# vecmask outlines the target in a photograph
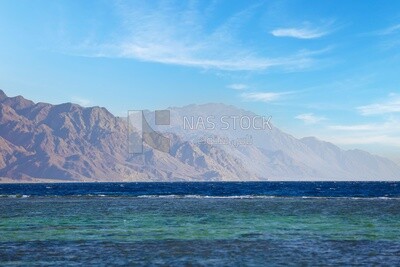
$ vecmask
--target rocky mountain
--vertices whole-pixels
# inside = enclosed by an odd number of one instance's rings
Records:
[[[171,134],[171,149],[170,153],[161,152],[145,146],[144,154],[128,154],[128,142],[127,121],[115,117],[104,108],[97,107],[85,108],[78,105],[69,103],[58,105],[52,105],[44,103],[35,103],[25,99],[21,96],[13,97],[7,97],[4,92],[0,90],[0,176],[22,181],[27,181],[37,178],[54,179],[74,181],[152,181],[201,180],[240,180],[244,177],[255,180],[242,164],[240,160],[232,157],[226,153],[206,144],[195,144],[181,140],[179,137]]]
[[[221,123],[221,117],[256,117],[253,113],[221,104],[193,105],[181,108],[171,108],[170,124],[162,126],[156,125],[154,112],[147,112],[145,118],[153,128],[163,133],[170,141],[169,153],[163,152],[144,144],[143,154],[128,154],[128,137],[135,142],[139,140],[139,132],[128,133],[128,123],[126,119],[115,117],[104,108],[96,107],[84,108],[78,105],[70,103],[55,105],[44,103],[35,103],[20,96],[10,98],[0,89],[0,176],[17,181],[32,181],[36,179],[56,181],[198,181],[299,180],[394,180],[400,178],[400,167],[387,159],[358,150],[344,151],[332,144],[312,138],[297,139],[275,128],[259,130],[258,126],[247,129],[232,128],[232,122]],[[210,115],[215,122],[214,128],[197,122],[196,129],[188,129],[183,126],[184,119],[198,122],[199,118],[206,119]],[[226,123],[231,127],[224,129]]]

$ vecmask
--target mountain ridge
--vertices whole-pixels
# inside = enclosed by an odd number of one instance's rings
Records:
[[[202,134],[223,137],[236,138],[248,133],[241,131],[217,131],[213,132],[199,131],[189,134],[178,127],[182,114],[204,116],[210,113],[219,116],[227,114],[254,116],[254,113],[223,104],[189,105],[181,108],[171,107],[171,126],[159,130],[170,138],[171,148],[169,153],[161,152],[144,144],[144,154],[128,154],[128,126],[127,121],[112,115],[105,107],[84,107],[71,103],[55,105],[44,103],[35,103],[20,96],[9,97],[0,89],[0,176],[22,182],[47,179],[61,181],[242,181],[283,180],[392,180],[400,178],[400,167],[386,158],[376,156],[360,150],[343,150],[333,144],[310,137],[298,139],[275,128],[269,132],[250,132],[255,140],[254,144],[235,147],[197,142],[195,138]],[[150,118],[154,118],[153,112],[149,111]],[[133,133],[133,138],[138,138],[137,133]]]

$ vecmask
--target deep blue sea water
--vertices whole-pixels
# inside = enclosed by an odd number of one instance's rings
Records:
[[[264,182],[260,183],[102,183],[80,184],[0,184],[0,266],[72,266],[80,264],[94,266],[124,265],[147,266],[262,266],[267,265],[368,266],[373,265],[400,266],[400,182]]]
[[[161,197],[232,197],[244,198],[255,197],[348,197],[375,198],[384,197],[395,198],[400,197],[400,182],[201,182],[197,183],[179,182],[174,183],[82,183],[38,184],[0,184],[0,196],[11,196],[15,195],[36,196],[100,196]]]

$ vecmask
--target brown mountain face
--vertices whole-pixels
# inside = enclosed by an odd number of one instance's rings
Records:
[[[0,90],[0,177],[7,177],[14,180],[27,181],[37,178],[76,181],[162,181],[185,180],[240,180],[244,177],[251,180],[258,179],[249,174],[243,166],[240,160],[232,157],[223,151],[205,144],[196,144],[182,141],[175,135],[171,134],[171,153],[165,153],[145,147],[145,153],[137,155],[128,154],[127,139],[127,122],[114,116],[104,108],[98,107],[84,108],[78,105],[69,103],[58,105],[52,105],[44,103],[35,103],[20,96],[14,97],[7,97],[5,93]]]

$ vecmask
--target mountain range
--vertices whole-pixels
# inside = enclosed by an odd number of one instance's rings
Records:
[[[168,152],[161,151],[144,144],[143,153],[130,155],[127,140],[138,139],[141,133],[136,129],[129,133],[129,119],[113,116],[107,109],[100,107],[90,107],[86,108],[70,103],[55,105],[44,103],[35,103],[21,96],[9,97],[0,89],[0,175],[4,180],[20,182],[39,181],[105,181],[247,181],[280,180],[395,180],[400,177],[400,167],[388,159],[359,150],[343,150],[333,144],[310,137],[299,139],[283,132],[274,126],[270,129],[223,129],[220,124],[222,117],[244,117],[255,118],[256,114],[224,104],[208,104],[169,108],[170,117],[169,125],[157,125],[155,112],[149,111],[145,112],[145,116],[150,126],[168,138],[170,143]],[[187,119],[212,117],[216,122],[213,129],[187,129],[182,125]],[[214,140],[234,140],[236,144],[216,142]]]

